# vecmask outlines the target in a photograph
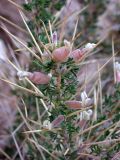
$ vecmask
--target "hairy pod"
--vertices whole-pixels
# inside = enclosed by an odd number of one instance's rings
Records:
[[[52,55],[53,57],[53,61],[58,62],[65,62],[63,61],[67,60],[68,57],[70,52],[69,48],[64,46],[65,47],[61,47],[54,50]]]
[[[60,125],[64,120],[65,119],[63,115],[59,115],[56,119],[52,121],[52,123],[53,129],[55,127],[59,127]]]
[[[79,101],[71,100],[73,101],[66,101],[65,104],[71,109],[77,110],[75,109],[81,109],[83,107],[81,102]]]
[[[70,53],[70,58],[74,58],[72,59],[77,62],[77,61],[81,60],[81,59],[83,56],[84,55],[84,51],[80,50],[81,49],[78,49],[74,50],[74,51]]]
[[[48,84],[50,81],[51,77],[48,75],[41,72],[35,72],[31,73],[28,77],[30,81],[31,80],[33,83],[38,84]]]

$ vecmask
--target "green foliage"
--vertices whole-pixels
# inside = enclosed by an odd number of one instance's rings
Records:
[[[52,15],[48,12],[47,12],[46,8],[47,9],[50,4],[50,0],[33,0],[27,4],[25,4],[23,5],[24,9],[31,12],[35,11],[36,12],[35,15],[35,20],[39,22],[41,18],[45,23],[46,23],[49,18],[50,20]]]
[[[56,10],[60,10],[63,5],[64,5],[66,0],[60,0],[62,1],[56,0],[58,1],[44,0],[33,0],[27,4],[25,4],[23,5],[24,9],[31,12],[35,12],[35,18],[36,22],[40,23],[40,19],[41,20],[46,24],[47,24],[49,19],[50,21],[53,17],[53,13],[52,15],[51,12],[53,9]],[[48,9],[52,8],[51,9],[51,10]]]

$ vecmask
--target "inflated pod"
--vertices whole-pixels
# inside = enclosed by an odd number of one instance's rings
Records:
[[[56,119],[52,121],[52,124],[53,128],[58,127],[59,127],[62,122],[64,121],[65,117],[63,115],[59,115]]]
[[[28,77],[30,81],[31,80],[33,83],[38,84],[48,84],[50,82],[51,76],[43,73],[41,72],[35,72],[31,73]]]
[[[79,101],[73,100],[71,101],[66,101],[65,104],[71,109],[75,109],[76,110],[77,109],[81,109],[83,107],[81,102]]]
[[[70,49],[68,47],[64,46],[59,48],[58,48],[54,50],[52,55],[54,63],[55,62],[62,62],[66,61],[69,55],[70,51]]]
[[[77,50],[72,51],[69,56],[71,59],[72,57],[74,61],[77,61],[81,60],[82,56],[83,58],[84,52],[84,51],[79,49],[75,49]]]

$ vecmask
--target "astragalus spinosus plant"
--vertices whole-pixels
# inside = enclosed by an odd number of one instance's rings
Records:
[[[61,40],[59,33],[56,32],[50,21],[47,23],[48,27],[43,24],[45,32],[45,41],[35,37],[38,35],[31,31],[25,20],[23,13],[19,12],[32,39],[32,46],[27,46],[20,40],[13,35],[6,29],[4,29],[11,37],[23,45],[31,54],[31,59],[32,63],[28,71],[22,69],[17,67],[9,60],[9,63],[17,70],[18,84],[12,83],[3,79],[2,80],[15,86],[24,91],[25,92],[16,92],[20,100],[19,104],[17,105],[18,113],[17,122],[14,127],[15,129],[12,135],[14,138],[15,146],[17,151],[14,153],[14,157],[10,152],[9,155],[14,159],[20,159],[51,160],[55,159],[60,160],[101,160],[99,159],[106,160],[118,157],[120,147],[119,142],[120,141],[119,134],[119,125],[120,115],[119,110],[120,88],[119,84],[120,80],[120,66],[119,62],[114,63],[115,81],[116,83],[114,95],[106,96],[103,101],[101,96],[100,75],[98,80],[93,84],[93,88],[88,92],[86,88],[88,82],[85,80],[84,84],[79,88],[78,72],[81,68],[81,66],[87,63],[86,59],[97,46],[95,43],[88,43],[80,48],[75,48],[74,44],[75,34],[74,30],[71,42],[65,39]],[[104,68],[102,65],[98,72]],[[92,74],[91,79],[96,75]]]
[[[117,89],[113,96],[107,97],[104,102],[101,109],[98,105],[100,91],[98,86],[93,85],[92,94],[87,93],[91,95],[91,99],[87,94],[85,90],[86,82],[79,90],[78,80],[77,76],[81,66],[87,56],[97,45],[93,43],[88,43],[82,47],[78,49],[74,49],[73,44],[75,43],[66,40],[60,41],[59,40],[57,32],[52,30],[51,23],[50,26],[50,37],[48,34],[48,43],[44,44],[41,41],[42,47],[40,47],[33,38],[36,46],[40,52],[39,56],[35,54],[36,59],[34,59],[29,71],[20,70],[18,69],[17,75],[20,81],[24,87],[28,87],[26,91],[34,95],[26,95],[22,98],[22,102],[24,102],[25,110],[22,111],[18,106],[18,109],[26,125],[23,135],[26,135],[27,143],[27,155],[25,156],[40,159],[59,159],[63,160],[82,159],[108,159],[114,157],[115,153],[119,151],[120,146],[119,145],[119,114],[118,109],[120,93],[119,90],[119,64],[117,61],[115,64],[115,74],[117,85]],[[29,84],[24,83],[26,79]],[[26,108],[27,104],[29,107]],[[33,89],[29,86],[31,85]],[[22,151],[20,155],[22,156]]]
[[[47,149],[47,153],[45,150],[45,157],[53,158],[57,159],[62,158],[69,157],[73,155],[77,155],[79,153],[79,149],[84,140],[84,136],[79,136],[79,132],[83,130],[88,124],[92,119],[94,111],[94,107],[91,98],[88,97],[85,91],[80,92],[82,93],[77,93],[78,83],[77,77],[77,73],[79,69],[80,61],[85,57],[87,53],[93,50],[96,45],[92,43],[86,44],[83,48],[79,49],[72,49],[73,44],[65,40],[61,43],[58,39],[57,32],[53,32],[51,35],[50,43],[44,45],[44,50],[38,60],[34,60],[37,65],[37,70],[33,71],[32,70],[28,72],[20,70],[16,73],[20,80],[26,79],[32,83],[35,89],[37,96],[36,96],[39,113],[38,122],[35,122],[38,124],[37,128],[32,129],[32,131],[26,131],[27,135],[31,132],[35,134],[41,135],[44,137],[43,139],[39,138],[38,143],[31,137],[29,140],[36,145],[44,147]],[[78,100],[75,96],[79,96]]]

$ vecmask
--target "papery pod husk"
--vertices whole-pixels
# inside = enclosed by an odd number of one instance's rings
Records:
[[[66,101],[65,103],[70,109],[74,109],[74,110],[83,108],[82,103],[79,101],[73,100],[71,101]]]
[[[54,128],[55,127],[59,127],[62,122],[64,121],[65,117],[63,115],[59,115],[56,119],[52,121],[52,127]]]
[[[35,72],[31,73],[28,77],[30,81],[31,80],[33,83],[38,84],[48,84],[50,81],[51,77],[48,75],[41,72]]]
[[[71,52],[69,57],[72,58],[74,58],[72,59],[76,62],[81,60],[84,54],[84,51],[80,50],[81,49],[77,49]]]
[[[53,60],[55,62],[62,62],[66,61],[69,55],[70,51],[71,50],[67,47],[63,46],[63,47],[58,48],[54,50],[52,54]]]
[[[84,120],[80,120],[80,122],[78,124],[79,127],[85,129],[87,124],[87,120],[83,119]]]

